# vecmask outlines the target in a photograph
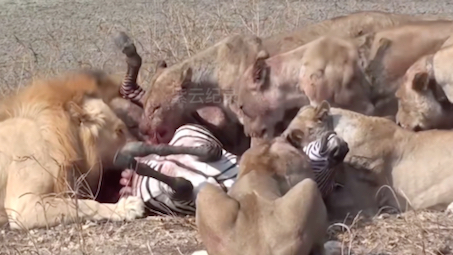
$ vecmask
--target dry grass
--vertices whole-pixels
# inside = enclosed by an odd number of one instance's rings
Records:
[[[203,247],[198,235],[193,217],[180,218],[170,217],[159,217],[153,216],[127,223],[113,222],[104,222],[100,223],[86,222],[81,225],[75,224],[65,226],[61,225],[47,230],[45,229],[33,230],[29,232],[0,229],[0,254],[158,254],[175,255],[188,254]],[[453,230],[453,218],[442,213],[424,211],[426,212],[409,212],[399,215],[391,215],[383,214],[370,220],[357,217],[353,223],[344,227],[340,224],[332,225],[328,231],[329,240],[338,240],[344,244],[344,254],[382,254],[418,254],[441,255],[453,254],[453,238],[451,234]]]
[[[328,232],[329,239],[341,241],[345,247],[345,254],[347,254],[349,246],[354,254],[419,254],[440,255],[453,254],[453,239],[451,235],[453,228],[453,217],[440,212],[424,211],[416,212],[412,211],[397,215],[382,214],[372,219],[367,219],[357,216],[353,223],[345,227],[340,224],[332,224]]]
[[[144,61],[139,81],[146,81],[154,73],[154,65],[161,58],[172,64],[205,48],[230,33],[253,33],[263,37],[292,30],[305,24],[360,10],[377,10],[417,14],[423,13],[438,14],[445,17],[453,17],[453,4],[448,1],[375,0],[371,1],[347,0],[342,1],[310,0],[232,0],[228,1],[162,0],[145,1],[129,0],[0,0],[0,95],[9,93],[18,87],[23,86],[34,76],[54,75],[67,70],[83,67],[102,68],[111,72],[123,72],[125,65],[123,57],[113,45],[112,36],[117,30],[125,30],[135,41]],[[187,254],[202,247],[197,237],[193,218],[151,217],[128,223],[114,223],[108,222],[100,224],[86,223],[32,231],[29,233],[0,229],[0,254]],[[448,248],[453,248],[451,237],[453,219],[441,213],[419,212],[373,219],[372,221],[358,220],[348,227],[348,232],[335,225],[329,231],[330,239],[344,241],[346,245],[351,241],[353,254],[447,254]]]
[[[0,254],[75,254],[157,254],[166,254],[171,255],[190,254],[192,251],[203,248],[196,236],[196,228],[193,218],[149,217],[148,218],[137,220],[129,224],[114,222],[110,222],[98,223],[88,222],[82,225],[82,230],[75,224],[65,226],[61,225],[49,230],[42,229],[36,230],[32,230],[28,233],[21,231],[14,231],[6,229],[0,230],[0,234],[2,239],[0,243]]]

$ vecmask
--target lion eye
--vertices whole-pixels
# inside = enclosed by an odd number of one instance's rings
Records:
[[[243,105],[241,105],[240,108],[240,110],[246,117],[251,118],[251,116],[243,107]]]
[[[120,136],[124,135],[124,132],[122,128],[118,128],[116,129],[116,133],[119,137]]]

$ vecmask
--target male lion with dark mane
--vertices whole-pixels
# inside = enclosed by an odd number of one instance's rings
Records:
[[[59,224],[75,222],[76,218],[95,220],[108,219],[117,221],[134,219],[143,215],[145,206],[139,198],[131,197],[121,199],[115,204],[103,204],[87,198],[87,194],[96,193],[102,169],[112,169],[114,155],[129,139],[130,135],[123,121],[119,119],[107,104],[117,94],[108,91],[115,91],[114,86],[103,73],[85,72],[48,80],[37,80],[14,95],[4,100],[0,112],[0,226],[8,223],[11,229],[49,227]],[[76,192],[77,200],[65,196],[59,197],[52,195],[74,190],[79,183],[84,183],[87,188]]]

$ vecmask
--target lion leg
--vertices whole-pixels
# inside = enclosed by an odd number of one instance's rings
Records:
[[[196,199],[196,224],[200,235],[206,248],[206,254],[225,254],[225,251],[219,252],[226,247],[221,243],[229,233],[229,231],[234,231],[235,222],[238,214],[240,205],[236,200],[232,198],[220,188],[209,183],[206,183],[200,190]]]
[[[56,198],[52,197],[40,198],[38,196],[29,194],[20,198],[14,197],[6,200],[5,206],[7,211],[9,224],[11,229],[19,229],[23,228],[27,229],[45,227],[52,227],[62,223],[73,223],[79,220],[96,220],[129,221],[141,217],[144,213],[144,203],[140,198],[131,196],[126,198],[122,198],[115,204],[103,204],[93,200],[80,199],[82,200]]]
[[[35,164],[30,161],[16,162],[14,166],[14,171],[7,169],[9,172],[6,187],[6,194],[4,202],[4,206],[8,219],[9,224],[11,229],[48,227],[54,226],[60,223],[72,223],[78,220],[101,220],[105,219],[114,221],[131,220],[140,217],[144,214],[144,202],[140,199],[136,197],[130,197],[121,199],[115,204],[103,204],[94,200],[82,199],[74,199],[57,197],[50,193],[53,193],[54,177],[49,173],[54,171],[41,171]]]
[[[0,228],[1,228],[6,224],[8,223],[8,219],[7,214],[0,211]]]
[[[449,214],[453,214],[453,202],[451,203],[450,203],[446,210],[447,213]]]
[[[311,254],[324,254],[325,233],[328,226],[327,219],[327,211],[322,199],[321,193],[319,191],[316,182],[310,178],[306,178],[292,188],[282,197],[277,199],[275,203],[276,208],[275,213],[279,218],[283,218],[287,220],[286,222],[280,223],[280,227],[290,229],[296,226],[300,228],[300,233],[304,233],[299,241],[303,243],[305,247],[300,251],[300,254],[310,254],[309,251],[315,252]],[[291,250],[294,249],[293,244],[291,244],[286,247],[283,247],[281,251],[282,254]],[[282,238],[282,242],[286,241]]]

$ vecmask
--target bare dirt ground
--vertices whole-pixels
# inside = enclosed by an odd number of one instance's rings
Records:
[[[295,29],[309,23],[360,10],[376,10],[415,14],[429,13],[453,19],[453,2],[436,0],[429,1],[385,0],[364,1],[352,0],[339,1],[241,0],[224,1],[192,0],[98,0],[94,1],[80,0],[0,0],[0,94],[10,93],[14,88],[27,84],[31,77],[53,75],[75,68],[86,67],[102,68],[111,72],[123,72],[125,65],[122,56],[114,46],[111,38],[117,30],[124,30],[135,40],[144,62],[139,81],[144,81],[152,75],[157,61],[163,59],[172,64],[205,48],[230,33],[254,33],[263,37]],[[0,229],[0,254],[188,254],[203,247],[198,238],[193,218],[149,217],[129,223],[84,223],[26,232]],[[357,220],[345,228],[334,224],[327,233],[330,240],[338,240],[351,247],[354,254],[452,254],[453,244],[453,216],[446,216],[441,212],[412,212],[397,216],[380,216],[370,221]]]

